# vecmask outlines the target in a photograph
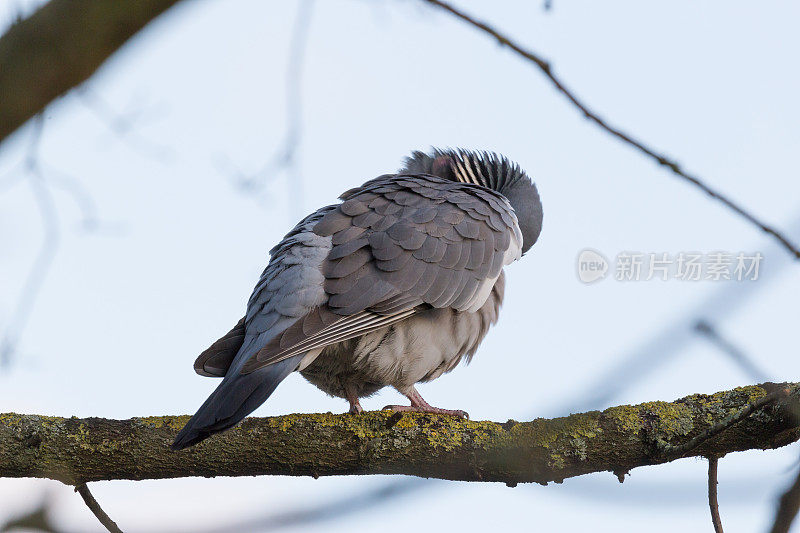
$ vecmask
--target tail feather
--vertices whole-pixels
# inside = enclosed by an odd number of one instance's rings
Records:
[[[194,364],[195,371],[201,375],[209,377],[224,377],[227,373],[235,358],[242,346],[246,335],[246,331],[245,318],[242,318],[232,330],[212,344],[211,346],[199,355]]]
[[[235,367],[203,404],[177,436],[171,447],[175,450],[180,450],[196,444],[212,435],[226,430],[235,425],[262,404],[273,392],[281,381],[297,368],[304,354],[299,354],[290,358],[259,369],[249,374],[240,374]]]

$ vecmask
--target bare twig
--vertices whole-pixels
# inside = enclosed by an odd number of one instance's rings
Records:
[[[10,321],[6,326],[0,344],[0,367],[6,368],[10,365],[21,335],[33,309],[39,293],[54,260],[60,241],[59,225],[53,198],[44,181],[38,159],[38,149],[43,129],[43,115],[39,114],[35,119],[32,139],[25,165],[28,176],[28,180],[44,225],[44,237],[35,261],[26,278]]]
[[[793,483],[784,493],[779,500],[779,504],[773,524],[771,529],[771,533],[789,533],[792,524],[800,510],[800,471]]]
[[[118,112],[106,101],[86,84],[77,88],[74,93],[84,105],[88,109],[115,135],[132,149],[137,151],[141,155],[165,163],[173,154],[168,148],[144,138],[136,133],[136,127],[141,121],[145,113],[145,106],[139,106],[127,112]]]
[[[29,185],[42,221],[44,235],[38,253],[26,277],[9,321],[5,326],[0,341],[0,368],[8,368],[19,345],[19,341],[29,320],[42,287],[57,255],[61,240],[61,232],[56,201],[52,189],[57,188],[62,190],[74,201],[81,213],[81,229],[86,232],[96,232],[100,227],[96,206],[91,195],[77,178],[45,164],[40,155],[40,147],[44,132],[44,111],[36,115],[32,122],[32,136],[23,162],[10,176],[25,180]]]
[[[46,180],[48,185],[61,190],[69,196],[77,207],[81,214],[80,229],[86,232],[91,232],[100,229],[101,225],[101,221],[98,215],[96,204],[92,195],[85,185],[77,178],[58,169],[52,167],[41,162],[42,172],[46,172]],[[103,221],[103,225],[106,225],[106,221]]]
[[[698,177],[683,170],[677,162],[643,143],[629,134],[611,125],[592,110],[569,89],[560,78],[555,75],[549,62],[518,44],[489,25],[470,16],[448,3],[441,0],[423,0],[442,9],[496,39],[500,45],[507,47],[539,68],[561,94],[569,101],[587,118],[603,130],[652,159],[686,181],[692,184],[774,238],[797,259],[800,259],[800,249],[779,231],[757,218],[742,207],[705,183]]]
[[[723,533],[723,529],[719,511],[718,494],[718,457],[712,456],[707,458],[709,462],[708,475],[708,499],[712,522],[715,533]]]
[[[309,36],[309,30],[313,12],[314,0],[302,0],[299,4],[289,47],[286,76],[286,128],[283,139],[278,147],[264,165],[255,173],[247,174],[233,167],[236,186],[249,193],[261,191],[265,185],[274,179],[281,173],[285,173],[290,192],[292,221],[298,220],[302,215],[303,181],[299,166],[298,156],[302,142],[302,134],[303,100],[302,95],[304,66]],[[226,166],[231,166],[229,162]]]
[[[708,321],[701,319],[695,325],[695,330],[709,340],[742,369],[749,377],[753,378],[755,382],[763,382],[771,379],[758,366],[750,357],[735,345],[723,337]]]
[[[107,530],[112,533],[123,533],[117,525],[102,508],[93,496],[85,482],[75,486],[75,491],[79,493],[90,510]]]

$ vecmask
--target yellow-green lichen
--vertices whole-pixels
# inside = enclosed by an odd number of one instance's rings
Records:
[[[685,404],[679,403],[658,402],[647,402],[639,405],[640,415],[646,420],[653,420],[654,429],[664,433],[664,437],[668,439],[675,436],[683,436],[688,434],[694,429],[693,414],[692,409]]]
[[[181,415],[177,416],[160,416],[140,417],[133,419],[134,423],[137,423],[143,427],[158,428],[166,427],[177,431],[183,428],[183,427],[189,420],[190,416],[186,415]]]
[[[14,413],[2,413],[0,416],[0,423],[12,427],[18,427],[25,422],[35,422],[46,428],[51,428],[55,425],[64,422],[65,418],[61,417],[44,415],[21,415]]]
[[[449,416],[439,416],[416,412],[398,413],[387,411],[373,411],[355,415],[325,413],[285,415],[264,420],[268,428],[282,432],[303,428],[313,428],[318,431],[327,429],[350,432],[359,441],[366,442],[386,438],[388,447],[404,447],[410,442],[409,438],[423,435],[432,448],[450,451],[469,443],[478,446],[485,446],[504,430],[497,424],[492,422],[476,422]],[[245,430],[249,432],[261,431],[256,425],[246,425]]]
[[[86,428],[84,423],[80,423],[78,427],[76,432],[69,433],[67,436],[68,439],[75,441],[77,446],[83,449],[92,451],[93,447],[88,444],[87,441],[90,435]]]
[[[618,431],[629,435],[632,440],[636,439],[639,431],[642,429],[642,420],[640,416],[639,406],[623,405],[622,406],[612,407],[607,409],[603,412],[603,416],[609,420],[612,421]]]

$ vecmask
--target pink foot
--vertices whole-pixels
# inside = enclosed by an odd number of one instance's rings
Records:
[[[346,384],[344,387],[347,399],[350,405],[349,414],[353,414],[355,415],[360,414],[364,411],[360,404],[359,399],[352,386]]]
[[[413,386],[409,391],[402,393],[409,398],[411,405],[389,405],[382,408],[385,410],[392,410],[398,412],[421,412],[454,416],[462,418],[469,419],[468,412],[461,410],[452,410],[435,407],[432,406],[425,401]]]

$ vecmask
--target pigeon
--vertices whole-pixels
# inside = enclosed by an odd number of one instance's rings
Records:
[[[389,385],[408,398],[411,405],[391,405],[384,409],[433,413],[466,417],[465,411],[433,407],[424,400],[415,387],[454,369],[463,360],[469,363],[490,328],[497,320],[505,289],[504,267],[523,256],[540,237],[543,213],[536,185],[517,164],[496,153],[458,149],[433,149],[428,153],[415,150],[398,173],[382,175],[342,194],[338,204],[323,207],[302,220],[270,252],[270,259],[248,302],[246,316],[198,357],[193,368],[201,376],[222,377],[221,383],[178,434],[171,448],[181,450],[234,426],[267,400],[282,380],[295,371],[329,395],[348,400],[351,414],[362,413],[360,400]]]

